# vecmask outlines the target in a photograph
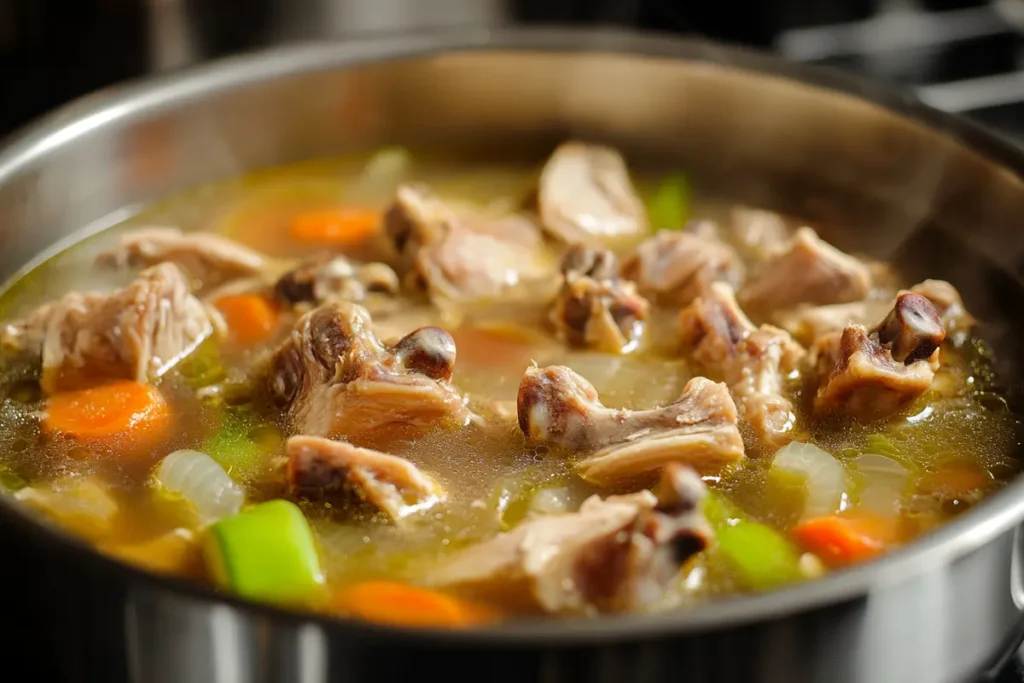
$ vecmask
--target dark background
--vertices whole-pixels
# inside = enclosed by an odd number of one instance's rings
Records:
[[[162,6],[181,12],[196,33],[197,57],[209,58],[260,46],[274,40],[274,29],[286,5],[302,8],[303,0],[171,0],[0,0],[0,131],[7,130],[63,102],[113,82],[142,75],[153,67],[154,17]],[[615,24],[671,33],[702,33],[727,41],[767,47],[783,27],[840,22],[869,16],[876,9],[873,0],[772,0],[754,1],[720,0],[708,2],[676,0],[508,0],[499,22],[539,22],[573,24]],[[976,0],[926,0],[925,6],[939,8],[979,4]],[[450,18],[421,21],[432,25],[457,24],[465,18],[456,10]],[[359,33],[360,25],[333,27],[331,33]],[[397,11],[395,25],[408,27],[408,18],[400,19]],[[383,17],[372,28],[379,30],[389,22]],[[308,29],[298,34],[317,34],[321,29]],[[420,0],[419,5],[429,7],[433,0]],[[337,0],[357,5],[357,0]]]

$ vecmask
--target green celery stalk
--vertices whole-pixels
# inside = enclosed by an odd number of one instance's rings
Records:
[[[221,359],[219,345],[212,338],[205,341],[180,363],[178,371],[193,389],[199,389],[224,380],[226,376],[226,370]]]
[[[204,555],[216,583],[246,598],[282,603],[301,603],[316,597],[324,586],[324,578],[313,534],[301,510],[293,503],[283,500],[272,500],[246,509],[234,516],[220,520],[209,528],[204,545]]]
[[[226,409],[220,429],[205,441],[201,449],[208,454],[230,473],[251,474],[265,464],[267,457],[276,451],[279,445],[280,439],[271,438],[278,431],[273,426],[259,423],[255,414],[249,408]]]
[[[682,230],[690,214],[690,187],[688,179],[684,174],[676,173],[665,177],[656,187],[649,199],[647,208],[649,221],[653,230]]]
[[[805,578],[799,564],[800,553],[783,535],[766,525],[749,520],[737,506],[719,492],[711,491],[705,501],[704,509],[706,518],[715,531],[718,551],[727,559],[744,587],[754,590],[767,590]]]

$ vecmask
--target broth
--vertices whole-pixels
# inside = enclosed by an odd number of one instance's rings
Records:
[[[530,295],[441,304],[407,276],[398,295],[365,294],[380,348],[427,325],[448,330],[458,352],[450,385],[472,417],[455,426],[439,421],[397,420],[383,428],[318,434],[409,461],[444,492],[422,510],[395,515],[375,502],[373,488],[320,495],[294,486],[296,464],[288,464],[287,437],[309,432],[311,407],[282,407],[267,387],[277,350],[309,308],[271,301],[268,314],[247,298],[241,313],[228,311],[226,300],[265,286],[239,279],[238,292],[192,278],[193,292],[221,311],[229,330],[209,337],[158,378],[152,378],[174,428],[160,428],[156,441],[137,444],[145,416],[101,436],[87,396],[64,415],[55,404],[70,388],[44,390],[49,370],[40,372],[39,351],[14,335],[3,358],[0,416],[0,487],[115,556],[153,570],[188,576],[258,599],[404,625],[461,626],[537,613],[566,617],[624,610],[684,609],[718,595],[760,590],[810,578],[900,547],[1000,488],[1020,468],[1012,455],[1014,418],[999,390],[984,343],[962,327],[948,330],[928,385],[894,409],[868,419],[819,409],[828,376],[814,376],[806,357],[790,372],[776,366],[780,390],[755,389],[791,404],[794,419],[782,441],[817,445],[812,457],[763,436],[751,416],[749,387],[680,345],[680,312],[692,302],[666,302],[653,295],[636,346],[615,352],[581,348],[553,334],[550,298]],[[651,487],[661,467],[608,481],[580,476],[579,462],[608,443],[578,448],[524,433],[523,372],[534,367],[566,366],[590,382],[607,410],[645,411],[674,404],[698,376],[727,382],[740,409],[741,459],[721,467],[705,466],[710,448],[678,447],[670,458],[697,465],[712,496],[702,503],[713,533],[646,598],[650,571],[624,575],[637,586],[587,593],[576,557],[565,556],[577,585],[554,598],[541,592],[547,578],[509,564],[487,580],[436,581],[439,571],[465,550],[536,521],[577,514],[587,497],[628,496]],[[263,268],[274,275],[323,252],[341,253],[356,263],[394,260],[380,251],[378,226],[370,225],[366,239],[332,238],[329,225],[315,244],[296,239],[296,221],[305,215],[337,221],[342,233],[367,215],[379,217],[392,205],[398,183],[425,183],[455,214],[494,217],[534,206],[539,167],[449,160],[391,150],[368,157],[321,161],[251,175],[162,202],[127,222],[60,253],[19,280],[0,298],[0,317],[11,323],[71,291],[109,292],[139,277],[137,263],[99,269],[96,256],[144,225],[169,225],[193,233],[218,233],[275,260]],[[245,567],[247,552],[229,549],[229,529],[160,479],[160,460],[181,448],[209,454],[245,492],[245,513],[277,498],[295,502],[310,526],[316,556],[297,559],[302,568]],[[660,210],[684,212],[684,225],[659,226],[690,233],[718,226],[709,238],[736,252],[750,280],[776,255],[734,229],[737,208],[722,200],[690,195],[678,177],[636,173],[632,179],[652,224]],[[874,285],[864,297],[886,311],[902,282],[883,265],[868,263]],[[626,261],[651,229],[601,242]],[[261,581],[299,584],[308,579],[315,589],[260,591]],[[644,520],[667,512],[642,501],[629,519]],[[635,554],[642,522],[627,522],[615,538],[629,532]],[[886,361],[926,373],[927,359],[897,361]],[[243,318],[254,339],[241,343],[236,326]],[[543,247],[557,255],[562,248],[548,234]],[[775,217],[791,240],[796,225]],[[639,444],[655,426],[628,436]],[[336,426],[340,409],[331,403],[328,418]],[[778,321],[773,314],[754,317],[754,323]],[[757,567],[786,565],[773,574]],[[738,537],[724,528],[753,530]],[[529,538],[544,539],[542,526]]]

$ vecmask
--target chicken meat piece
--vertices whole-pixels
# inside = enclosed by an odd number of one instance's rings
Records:
[[[739,300],[745,309],[762,316],[803,304],[821,305],[847,303],[864,299],[871,289],[872,281],[869,269],[857,259],[842,252],[820,239],[811,228],[800,228],[783,249],[767,260],[759,271],[749,279],[739,293]]]
[[[586,379],[564,366],[551,366],[544,368],[532,367],[525,372],[518,391],[517,412],[520,429],[531,442],[589,454],[578,466],[579,475],[588,482],[602,486],[631,482],[650,476],[670,463],[683,463],[704,472],[715,472],[744,458],[744,447],[737,425],[736,407],[725,386],[700,377],[691,378],[676,401],[664,407],[636,411],[606,408],[600,401],[596,389]]]
[[[926,298],[913,292],[902,292],[897,298],[893,309],[879,325],[869,331],[859,325],[848,326],[842,332],[822,339],[812,355],[816,371],[821,373],[822,380],[814,401],[815,411],[820,414],[840,413],[864,420],[886,417],[896,412],[929,388],[939,365],[939,346],[946,336],[937,308]]]
[[[712,282],[722,281],[736,287],[742,282],[744,271],[743,266],[735,250],[724,242],[710,236],[698,236],[689,232],[673,232],[663,231],[641,243],[632,257],[624,264],[623,276],[634,281],[642,294],[663,305],[684,306],[703,293]]]
[[[745,257],[753,261],[761,261],[779,251],[790,240],[793,230],[784,218],[775,212],[747,207],[735,207],[730,210],[727,223],[729,231]]]
[[[850,324],[872,325],[886,315],[892,304],[891,300],[877,299],[821,306],[802,305],[790,310],[782,311],[773,316],[773,320],[778,326],[787,331],[797,340],[809,345],[821,337],[834,332],[840,332]]]
[[[856,302],[823,306],[802,306],[778,313],[773,317],[778,325],[791,333],[796,339],[809,344],[830,333],[840,332],[848,326],[856,324],[871,327],[884,317],[892,310],[895,300],[870,299]],[[957,290],[948,282],[937,280],[927,280],[912,287],[909,291],[922,295],[933,303],[938,311],[947,336],[962,335],[977,322],[966,310]]]
[[[536,225],[526,217],[518,214],[498,216],[475,216],[457,212],[422,185],[403,185],[398,189],[395,202],[385,216],[385,230],[396,265],[412,285],[423,288],[434,302],[441,305],[512,299],[551,300],[558,286],[557,259]]]
[[[5,346],[32,354],[39,353],[42,361],[41,385],[46,392],[78,388],[106,380],[123,379],[152,382],[166,373],[215,331],[215,315],[190,293],[189,281],[178,267],[170,263],[163,263],[143,271],[125,288],[109,293],[70,292],[58,300],[45,304],[23,319],[6,325],[3,335]]]
[[[609,353],[623,353],[632,350],[640,339],[649,310],[649,303],[637,294],[633,283],[619,278],[617,260],[611,251],[575,244],[565,255],[562,263],[563,283],[550,314],[550,320],[560,340],[572,346],[588,348]]]
[[[795,421],[794,407],[786,395],[785,386],[789,377],[797,371],[806,351],[784,331],[769,325],[754,326],[739,307],[731,289],[726,283],[714,283],[705,296],[700,297],[682,312],[680,320],[683,346],[689,350],[693,359],[708,371],[720,376],[730,388],[743,418],[753,426],[762,443],[775,447],[783,445],[791,439]]]
[[[811,379],[820,381],[828,377],[836,366],[840,359],[842,345],[843,329],[826,333],[818,337],[809,347],[805,365]],[[848,325],[852,327],[857,325]]]
[[[426,327],[415,330],[391,346],[384,345],[372,331],[370,315],[363,307],[351,303],[334,302],[322,305],[299,318],[288,337],[270,358],[270,394],[287,408],[298,432],[319,436],[343,435],[355,438],[391,427],[405,426],[423,430],[435,425],[464,425],[472,418],[463,399],[450,383],[456,356],[455,343],[448,333],[436,327]]]
[[[166,227],[149,227],[130,231],[120,235],[116,245],[97,256],[97,264],[109,268],[125,267],[144,268],[166,262],[176,264],[192,281],[201,283],[204,288],[214,287],[231,280],[260,274],[265,269],[267,262],[264,256],[253,250],[223,236],[207,232],[184,233],[181,229]]]
[[[663,469],[657,496],[646,490],[627,496],[589,497],[577,512],[533,517],[514,529],[462,551],[435,572],[432,583],[444,589],[518,609],[564,614],[586,614],[639,610],[657,603],[687,560],[708,546],[713,534],[700,509],[707,490],[696,471],[676,464]]]
[[[633,186],[623,157],[615,149],[573,141],[564,143],[557,148],[544,166],[539,181],[537,200],[539,216],[544,229],[555,238],[565,243],[601,244],[642,235],[647,229],[645,209]]]
[[[343,255],[327,254],[307,260],[282,275],[276,282],[273,290],[276,297],[289,304],[309,304],[318,305],[333,301],[363,302],[373,294],[396,296],[401,288],[398,276],[389,265],[374,262],[363,264],[354,263]]]
[[[290,437],[286,443],[285,452],[288,459],[287,480],[289,491],[302,496],[336,499],[354,495],[387,515],[390,520],[397,523],[415,514],[424,512],[445,499],[445,492],[435,481],[406,459],[366,448],[360,448],[346,442],[334,441],[320,437],[303,435]]]
[[[976,324],[975,318],[967,311],[960,294],[954,286],[946,281],[928,279],[912,287],[910,291],[921,295],[928,299],[936,308],[948,336],[962,336]]]

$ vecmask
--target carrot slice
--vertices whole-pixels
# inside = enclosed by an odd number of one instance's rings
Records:
[[[800,523],[792,531],[793,538],[800,546],[816,555],[829,567],[838,567],[868,560],[884,553],[895,540],[896,533],[891,520],[863,512],[810,519]]]
[[[387,581],[369,581],[348,587],[337,594],[333,602],[334,608],[343,613],[369,621],[395,626],[416,627],[461,628],[492,621],[496,616],[485,608],[436,591],[400,583]]]
[[[292,221],[290,231],[293,238],[301,242],[327,244],[338,246],[353,247],[364,243],[381,228],[381,215],[379,211],[357,208],[339,208],[305,212],[295,217]]]
[[[170,408],[157,388],[147,384],[124,380],[85,389],[60,393],[51,396],[47,403],[43,425],[45,431],[50,434],[63,436],[92,445],[117,446],[119,451],[130,446],[131,452],[141,452],[154,445],[163,436],[170,424]]]
[[[265,296],[250,294],[226,295],[216,299],[213,304],[223,315],[233,339],[242,346],[252,346],[265,340],[273,334],[278,324],[278,313],[271,301]]]

